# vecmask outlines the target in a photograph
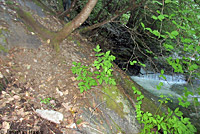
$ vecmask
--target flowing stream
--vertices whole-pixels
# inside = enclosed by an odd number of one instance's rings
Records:
[[[198,89],[200,86],[200,80],[198,80],[191,85],[186,82],[185,79],[184,75],[177,74],[175,75],[164,75],[166,78],[166,80],[158,76],[162,75],[160,73],[146,72],[142,69],[141,72],[142,73],[138,76],[131,76],[132,79],[145,89],[157,96],[159,97],[162,94],[168,96],[171,94],[174,97],[169,97],[175,99],[176,99],[184,94],[184,87],[187,87],[188,90],[192,92],[197,91],[197,87]],[[190,95],[188,99],[191,100],[192,100],[192,98],[196,97],[200,103],[200,95],[194,93],[194,96]],[[157,85],[158,86],[161,81],[164,84],[162,85],[160,90],[157,89]]]
[[[179,107],[182,112],[183,112],[185,117],[189,117],[190,118],[192,123],[196,125],[195,126],[199,128],[200,126],[200,121],[199,123],[200,117],[200,106],[194,107],[192,101],[194,98],[198,98],[197,99],[200,104],[200,96],[196,91],[200,90],[200,80],[197,80],[192,83],[194,84],[190,84],[185,81],[185,77],[182,75],[164,75],[166,78],[166,80],[163,79],[159,77],[160,73],[146,72],[145,73],[143,69],[141,72],[141,75],[137,76],[131,76],[132,79],[146,90],[150,92],[158,97],[161,95],[164,95],[170,98],[174,102],[169,102],[168,105],[170,108],[174,109],[177,107]],[[185,89],[183,88],[186,87],[188,91],[190,91],[194,93],[194,95],[190,95],[187,97],[191,104],[189,107],[185,109],[185,108],[179,106],[178,96],[179,97],[180,97],[185,94],[184,93]],[[163,85],[159,91],[157,88],[157,84],[158,86],[161,81],[163,84]]]

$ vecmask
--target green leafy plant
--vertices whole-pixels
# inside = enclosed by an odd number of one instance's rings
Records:
[[[124,25],[126,25],[129,19],[130,15],[130,13],[125,13],[127,14],[123,14],[120,19],[120,22]]]
[[[40,97],[40,102],[46,105],[50,105],[51,107],[55,107],[49,102],[54,99],[50,97],[42,99]]]
[[[81,82],[80,81],[78,85],[80,89],[80,91],[81,93],[88,90],[89,89],[91,89],[91,86],[96,86],[97,84],[96,80],[93,77],[94,74],[91,71],[90,73],[89,67],[85,66],[80,63],[73,62],[72,64],[74,65],[71,70],[72,70],[72,73],[77,75],[76,80],[82,81]]]
[[[191,104],[194,106],[197,117],[199,112],[197,106],[199,106],[200,104],[197,98],[192,97],[192,104],[188,99],[190,94],[192,96],[200,93],[200,88],[194,89],[193,86],[192,79],[199,79],[200,77],[199,66],[200,62],[199,61],[200,57],[199,30],[199,6],[196,2],[192,1],[183,1],[185,2],[167,0],[162,3],[154,2],[158,4],[163,8],[156,11],[152,18],[158,29],[153,29],[149,27],[145,26],[145,24],[141,22],[143,29],[151,33],[152,37],[156,37],[156,38],[161,40],[160,47],[161,45],[161,49],[165,50],[171,56],[165,56],[164,58],[167,62],[173,69],[175,73],[183,74],[190,77],[186,81],[191,85],[191,89],[189,91],[185,86],[183,96],[178,98],[179,105],[186,108]],[[164,83],[159,83],[156,89],[161,89]],[[166,79],[164,75],[164,71],[161,70],[161,78]],[[147,53],[151,53],[149,50]]]
[[[141,66],[144,67],[146,67],[146,65],[142,63],[135,60],[131,61],[130,60],[130,65],[133,65],[137,63]]]
[[[100,53],[101,51],[100,47],[98,44],[95,49],[94,47],[94,51],[96,52],[97,61],[96,59],[93,64],[88,66],[82,65],[82,63],[78,63],[74,62],[71,64],[75,65],[71,68],[73,74],[75,74],[77,75],[76,80],[78,80],[80,81],[78,85],[81,93],[90,89],[91,89],[92,86],[95,86],[99,84],[97,83],[102,84],[104,80],[106,84],[111,84],[116,85],[115,79],[112,78],[112,68],[113,66],[112,61],[115,60],[115,56],[111,55],[110,56],[110,51],[108,51],[105,53]],[[92,67],[95,67],[95,70],[92,69]],[[94,71],[91,71],[92,70]]]
[[[5,2],[7,3],[5,4],[9,5],[13,5],[15,3],[13,1],[9,0]]]
[[[99,84],[103,84],[102,83],[104,80],[106,84],[111,84],[116,85],[115,79],[111,78],[112,76],[112,70],[113,72],[112,68],[113,66],[112,61],[116,60],[115,59],[115,56],[111,55],[110,56],[110,51],[108,51],[105,53],[99,53],[101,50],[99,45],[97,45],[97,47],[93,50],[98,53],[94,56],[97,56],[98,57],[96,61],[95,59],[93,66],[94,64],[94,68],[95,66],[97,70],[103,69],[101,70],[103,71],[97,71],[93,72],[97,75],[96,77],[98,80]]]
[[[134,87],[132,87],[134,93],[138,95],[137,98],[136,108],[136,112],[137,116],[136,117],[139,122],[139,123],[143,124],[143,128],[141,132],[141,134],[153,133],[157,133],[162,132],[165,134],[171,133],[176,134],[193,134],[197,131],[196,129],[191,123],[189,118],[185,118],[182,116],[183,114],[180,110],[179,112],[179,108],[176,108],[173,112],[169,107],[168,110],[168,114],[164,113],[161,115],[159,115],[157,114],[161,107],[164,103],[169,103],[167,102],[172,100],[163,95],[159,96],[163,99],[158,101],[160,102],[160,105],[155,113],[151,113],[142,111],[141,108],[142,101],[144,97],[141,92]],[[156,132],[155,130],[156,127]],[[153,130],[154,128],[154,132]]]
[[[46,98],[44,99],[40,99],[40,102],[46,104],[50,104],[50,102],[51,98]]]

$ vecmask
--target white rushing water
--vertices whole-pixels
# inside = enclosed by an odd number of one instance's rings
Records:
[[[185,81],[185,77],[182,75],[177,74],[173,75],[164,75],[166,78],[166,80],[163,80],[165,79],[158,77],[162,74],[158,73],[154,73],[149,71],[148,73],[143,70],[141,70],[141,74],[138,76],[131,76],[132,79],[141,86],[148,91],[155,95],[159,97],[162,94],[168,96],[169,96],[169,94],[173,96],[173,98],[177,98],[182,96],[184,92],[184,86],[188,86],[187,82]],[[195,95],[193,96],[189,96],[189,98],[190,100],[195,97],[198,98],[198,99],[200,103],[200,97],[199,95]],[[160,90],[157,89],[157,85],[158,86],[161,81],[164,84],[162,85]],[[177,90],[176,88],[177,86]]]
[[[166,78],[166,80],[162,79],[164,78],[158,77],[162,74],[158,73],[154,73],[156,74],[148,74],[140,75],[139,78],[144,79],[148,79],[156,81],[165,82],[167,82],[173,84],[185,84],[188,82],[185,81],[185,77],[182,75],[164,75]]]

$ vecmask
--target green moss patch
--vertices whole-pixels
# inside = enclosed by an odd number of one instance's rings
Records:
[[[127,106],[127,104],[124,105],[125,101],[124,103],[125,98],[120,92],[117,86],[109,85],[105,85],[102,89],[105,94],[103,97],[104,100],[106,100],[106,103],[109,108],[113,110],[122,118],[124,118],[124,115],[128,113],[129,112],[129,108],[125,106]]]
[[[3,42],[1,43],[6,44],[7,44],[7,42],[6,38],[2,33],[1,35],[2,31],[3,30],[0,30],[1,34],[0,32],[0,38],[1,38]],[[6,48],[1,44],[0,45],[0,51],[2,51],[6,53],[8,52],[8,49]]]
[[[135,82],[131,80],[128,76],[124,76],[118,72],[116,70],[116,72],[114,76],[118,84],[119,82],[120,84],[124,89],[126,94],[128,94],[133,101],[136,102],[137,102],[137,95],[135,95],[132,89],[132,87],[134,87],[138,90],[141,91],[144,96],[145,96],[143,100],[141,101],[143,102],[141,106],[142,107],[141,109],[145,112],[149,111],[150,113],[154,114],[157,110],[159,105],[158,100],[158,98],[144,89],[139,85]],[[158,113],[156,113],[160,115],[163,113],[161,112],[166,112],[168,107],[164,106],[160,109],[162,110]],[[152,99],[153,97],[153,101]]]
[[[9,49],[7,49],[2,45],[0,43],[0,51],[6,52],[7,54],[8,50]]]

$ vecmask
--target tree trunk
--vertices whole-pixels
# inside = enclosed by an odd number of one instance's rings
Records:
[[[83,23],[88,17],[92,11],[96,4],[98,0],[88,0],[88,2],[84,8],[82,10],[73,20],[66,24],[65,25],[55,36],[53,39],[53,43],[59,44],[57,43],[59,43],[63,40],[71,33]]]

